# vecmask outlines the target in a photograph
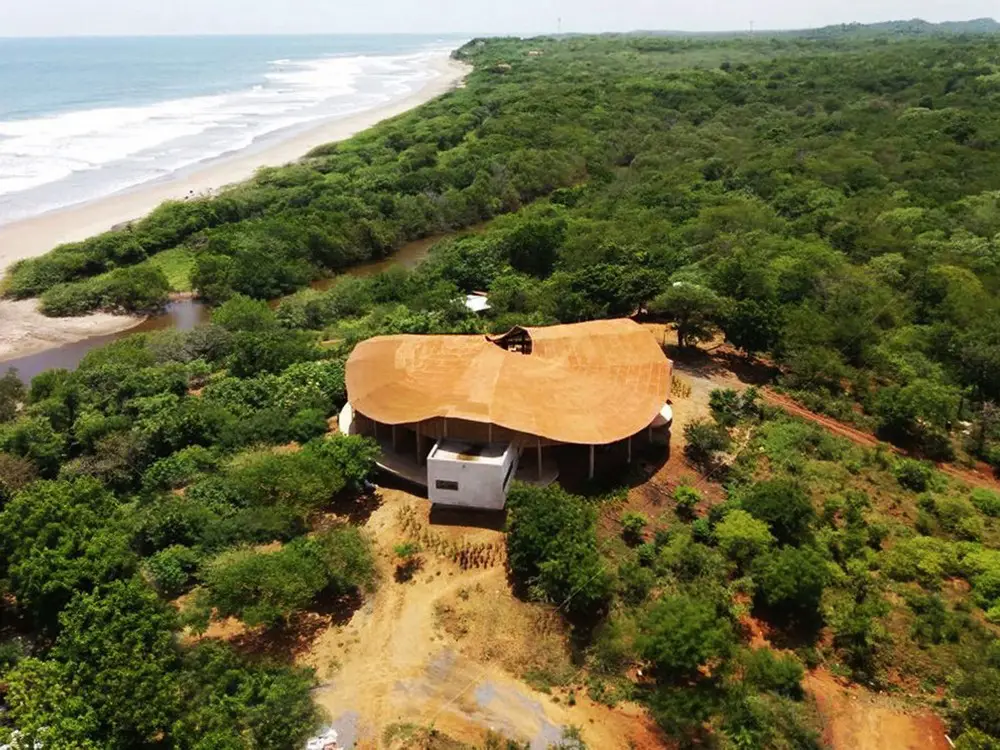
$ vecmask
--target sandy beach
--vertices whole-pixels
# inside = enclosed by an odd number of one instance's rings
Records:
[[[360,113],[322,123],[298,135],[230,156],[196,170],[91,202],[47,213],[28,219],[0,226],[0,269],[5,269],[14,262],[43,254],[61,243],[77,241],[105,231],[119,224],[140,218],[165,201],[182,199],[192,193],[201,194],[249,179],[260,167],[281,165],[293,162],[320,145],[344,140],[385,120],[406,112],[455,88],[469,72],[469,66],[443,56],[432,63],[433,77],[412,95]],[[96,315],[70,319],[45,318],[38,313],[34,301],[16,303],[0,302],[0,362],[32,352],[94,336],[126,330],[142,321],[134,317]]]
[[[282,165],[299,159],[315,147],[346,139],[385,120],[414,108],[454,88],[468,74],[469,66],[443,56],[431,65],[436,76],[412,95],[360,113],[322,123],[294,137],[276,142],[263,148],[251,148],[248,153],[238,153],[186,174],[149,184],[95,201],[47,213],[28,219],[0,226],[0,268],[4,269],[18,260],[43,254],[61,243],[78,241],[107,230],[118,224],[140,218],[165,201],[182,199],[193,191],[196,195],[249,179],[261,167]]]

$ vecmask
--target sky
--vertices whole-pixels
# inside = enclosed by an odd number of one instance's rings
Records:
[[[1000,17],[1000,0],[727,0],[0,0],[0,36],[152,35],[167,34],[342,33],[434,33],[457,32],[474,34],[543,33],[560,29],[567,32],[625,31],[640,29],[715,31],[746,29],[782,29],[815,27],[834,23],[879,21],[918,18],[930,21],[961,20],[987,16]]]

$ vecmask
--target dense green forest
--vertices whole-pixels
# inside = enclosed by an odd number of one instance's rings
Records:
[[[215,198],[166,205],[135,225],[18,264],[4,283],[9,297],[40,296],[49,314],[154,310],[183,282],[215,306],[211,323],[193,331],[140,334],[91,353],[75,372],[45,372],[24,391],[13,375],[0,381],[0,575],[4,583],[2,667],[7,731],[50,748],[296,748],[317,724],[308,671],[256,660],[198,634],[230,614],[257,628],[281,630],[297,613],[328,600],[356,601],[378,583],[370,543],[353,523],[323,523],[332,511],[349,518],[364,494],[376,449],[363,439],[328,436],[327,421],[344,402],[343,365],[355,342],[383,332],[466,332],[645,312],[673,322],[685,347],[723,335],[746,355],[765,356],[781,366],[783,386],[816,407],[872,427],[931,458],[979,457],[1000,465],[1000,121],[1000,37],[955,35],[913,38],[681,39],[639,36],[475,41],[456,54],[476,66],[465,87],[347,142],[318,149],[300,164],[268,170]],[[691,462],[725,487],[726,500],[707,511],[696,487],[680,488],[661,517],[622,516],[623,539],[602,536],[596,520],[617,502],[520,487],[512,495],[507,541],[511,572],[525,594],[562,605],[596,697],[641,700],[671,737],[729,748],[810,748],[820,743],[800,682],[805,668],[825,663],[851,679],[891,690],[890,666],[923,701],[941,703],[964,749],[1000,746],[1000,528],[1000,496],[955,485],[924,463],[853,447],[759,406],[753,396],[713,395],[713,419],[695,424],[687,437]],[[310,281],[391,253],[404,242],[460,230],[415,270],[335,279],[327,291],[306,289]],[[770,623],[782,653],[748,648],[739,623],[748,611]],[[472,289],[490,292],[490,316],[473,316],[460,301]],[[625,676],[638,663],[652,676],[639,684]]]
[[[649,310],[678,322],[688,344],[721,332],[748,354],[768,354],[786,369],[785,387],[809,394],[808,402],[853,420],[857,402],[884,437],[920,449],[930,458],[951,459],[956,448],[1000,464],[994,402],[1000,395],[1000,312],[997,305],[1000,178],[997,37],[952,35],[895,41],[885,38],[714,40],[629,37],[472,43],[457,54],[477,65],[467,87],[346,143],[318,149],[299,165],[263,170],[255,180],[211,199],[165,205],[129,230],[100,236],[18,264],[5,283],[10,296],[41,295],[45,311],[76,315],[96,308],[145,311],[164,304],[170,289],[164,265],[213,303],[237,294],[268,300],[362,260],[385,257],[406,241],[480,224],[505,213],[477,236],[444,245],[393,299],[413,310],[441,311],[459,290],[488,289],[498,311],[539,321],[570,321]],[[329,306],[307,322],[314,329],[345,316]],[[973,424],[957,442],[949,434],[961,420]],[[315,312],[323,302],[302,303]]]

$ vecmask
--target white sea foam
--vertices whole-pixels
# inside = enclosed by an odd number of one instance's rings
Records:
[[[336,57],[304,61],[274,60],[261,83],[240,91],[156,103],[142,106],[92,109],[27,120],[0,121],[0,223],[72,203],[101,197],[245,148],[263,138],[294,127],[371,108],[416,90],[431,75],[430,58],[443,55],[443,50],[430,50],[411,55]]]

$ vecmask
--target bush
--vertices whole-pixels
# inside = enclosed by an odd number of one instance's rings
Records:
[[[685,442],[685,453],[694,464],[706,471],[714,466],[719,454],[729,449],[731,442],[729,435],[724,428],[710,420],[702,419],[691,423],[685,426],[684,430]]]
[[[693,517],[696,507],[700,503],[702,498],[700,492],[695,488],[685,485],[679,485],[674,492],[674,498],[676,505],[676,509],[678,516],[685,518],[689,518]]]
[[[753,387],[749,387],[742,394],[734,389],[716,389],[711,392],[709,404],[714,419],[721,427],[732,427],[745,419],[758,417],[760,413],[759,398],[759,391]]]
[[[653,571],[634,560],[627,560],[619,565],[616,583],[618,592],[622,599],[631,606],[636,606],[640,604],[646,599],[656,582],[656,577]]]
[[[905,599],[915,617],[910,634],[917,642],[924,645],[958,641],[960,634],[959,620],[948,609],[942,598],[935,594],[925,594],[918,592],[908,591],[903,594]]]
[[[277,551],[265,553],[243,548],[224,553],[208,563],[203,573],[205,588],[202,604],[215,608],[220,619],[235,615],[251,626],[258,625],[275,626],[282,622],[286,623],[293,614],[308,607],[322,591],[337,596],[369,588],[374,581],[375,565],[369,543],[355,527],[344,527],[312,537],[296,539]]]
[[[767,523],[778,543],[798,545],[810,539],[812,524],[816,517],[815,510],[808,495],[801,485],[791,479],[774,479],[761,482],[750,487],[741,497],[742,508],[758,519]]]
[[[397,567],[395,576],[397,581],[401,582],[410,581],[422,565],[422,561],[420,557],[421,548],[419,544],[412,541],[408,541],[394,546],[393,550],[394,554],[398,559]]]
[[[181,450],[153,464],[143,475],[143,486],[151,490],[168,490],[181,488],[191,483],[216,466],[218,460],[213,452],[201,446],[193,446]]]
[[[720,523],[716,525],[714,532],[720,548],[727,557],[741,566],[746,566],[756,557],[766,552],[775,541],[766,522],[754,518],[751,514],[743,510],[737,509],[730,511]]]
[[[508,504],[507,548],[510,567],[513,574],[522,584],[534,588],[541,596],[558,605],[563,606],[574,616],[591,615],[606,605],[611,589],[611,581],[599,552],[595,525],[596,515],[583,499],[569,494],[557,486],[541,488],[515,483],[511,489]]]
[[[146,560],[143,566],[153,585],[162,595],[169,597],[174,597],[184,592],[189,586],[200,559],[199,554],[190,548],[179,545],[174,545],[155,554]]]
[[[253,299],[243,295],[235,295],[216,308],[212,313],[212,323],[231,332],[246,331],[265,331],[277,328],[277,319],[267,302]]]
[[[753,567],[753,579],[758,584],[757,593],[758,602],[766,606],[773,613],[783,619],[813,619],[818,615],[822,595],[829,576],[825,560],[819,552],[810,547],[786,547],[757,558]]]
[[[923,492],[927,490],[933,475],[933,469],[929,464],[912,459],[901,459],[895,465],[893,470],[898,483],[905,488],[917,492]]]
[[[984,514],[991,517],[1000,517],[1000,494],[983,488],[974,488],[971,494],[971,500],[977,509]]]
[[[226,644],[217,640],[207,640],[185,650],[179,680],[179,700],[184,709],[171,731],[174,747],[233,748],[247,746],[264,750],[277,750],[291,747],[302,748],[319,723],[320,711],[310,695],[316,681],[310,669],[269,663],[266,659],[243,657]]]
[[[148,265],[113,270],[107,274],[83,281],[56,285],[47,290],[41,297],[40,308],[43,314],[50,316],[79,316],[98,310],[117,313],[134,314],[148,314],[160,311],[168,301],[170,289],[169,281],[160,269]]]
[[[643,542],[644,532],[649,521],[644,514],[632,511],[628,511],[623,513],[620,519],[623,539],[629,544],[634,546]]]
[[[731,624],[719,616],[713,603],[683,595],[670,595],[662,598],[653,605],[643,620],[636,646],[643,658],[654,664],[658,682],[669,682],[697,677],[700,667],[728,657],[735,643]]]
[[[746,650],[742,658],[745,680],[759,690],[771,691],[796,700],[802,696],[801,682],[804,675],[804,670],[801,664],[793,655],[778,655],[768,648]]]

